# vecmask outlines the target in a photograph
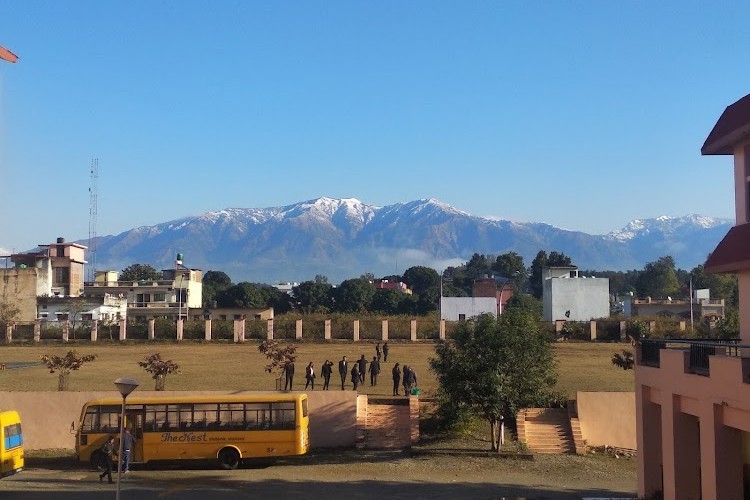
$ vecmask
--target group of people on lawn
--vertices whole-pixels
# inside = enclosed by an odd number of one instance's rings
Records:
[[[375,347],[375,355],[369,363],[364,354],[350,366],[345,355],[338,363],[338,369],[341,379],[341,390],[345,390],[346,380],[350,377],[353,390],[357,391],[365,382],[365,378],[368,371],[370,376],[370,386],[376,386],[378,377],[381,371],[381,357],[383,362],[387,362],[389,351],[388,341],[381,346],[379,341]],[[403,382],[404,395],[409,395],[417,385],[417,378],[416,373],[411,367],[404,365],[402,370],[396,362],[392,370],[393,388],[393,395],[399,395],[399,388]],[[321,368],[321,376],[323,380],[323,390],[328,390],[333,370],[334,363],[326,359]],[[316,374],[312,360],[305,368],[305,390],[309,389],[314,390]],[[284,390],[291,390],[293,386],[293,380],[295,367],[293,362],[287,362],[284,366],[285,385]]]

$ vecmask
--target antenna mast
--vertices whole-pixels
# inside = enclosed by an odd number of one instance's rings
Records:
[[[88,281],[92,282],[95,280],[96,264],[96,240],[97,234],[96,230],[97,222],[97,201],[98,195],[97,191],[98,167],[98,159],[94,158],[91,162],[90,171],[90,183],[89,192],[90,196],[89,217],[89,235],[88,239],[89,263]]]

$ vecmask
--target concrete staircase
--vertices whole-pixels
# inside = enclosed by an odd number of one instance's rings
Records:
[[[576,453],[576,447],[567,408],[533,408],[521,410],[518,415],[517,421],[518,439],[526,443],[528,450],[533,453],[549,453],[553,454]]]

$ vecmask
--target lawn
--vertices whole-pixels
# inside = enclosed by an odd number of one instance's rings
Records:
[[[38,363],[42,354],[63,355],[73,348],[81,354],[96,354],[98,358],[72,374],[69,388],[74,391],[95,390],[114,390],[112,382],[120,376],[136,377],[144,389],[153,389],[154,380],[136,363],[145,357],[156,352],[180,365],[181,373],[168,376],[166,386],[167,390],[270,390],[275,388],[274,376],[264,371],[266,360],[257,350],[258,342],[249,341],[243,344],[182,342],[156,343],[83,343],[28,345],[4,345],[0,347],[0,363],[5,363],[8,369],[0,371],[0,389],[19,391],[53,391],[57,389],[57,375],[50,374],[44,366]],[[633,391],[633,371],[626,372],[613,366],[610,361],[612,353],[631,346],[627,344],[567,342],[555,344],[559,375],[557,389],[571,396],[577,391]],[[378,386],[369,387],[369,376],[360,393],[380,395],[391,395],[391,370],[395,362],[413,366],[417,373],[419,386],[427,396],[435,389],[435,376],[429,369],[428,360],[434,353],[434,344],[429,342],[389,342],[390,350],[388,362],[383,364]],[[363,355],[370,361],[375,353],[374,342],[340,342],[320,343],[298,342],[295,382],[295,389],[304,389],[304,367],[313,360],[317,375],[316,390],[322,387],[320,367],[327,358],[336,364],[345,354],[350,362]],[[340,388],[340,379],[335,365],[330,389]],[[17,363],[30,363],[33,365],[17,368],[12,367]],[[347,388],[352,388],[347,379]]]

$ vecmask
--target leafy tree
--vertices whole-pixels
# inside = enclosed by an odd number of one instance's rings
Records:
[[[541,300],[534,298],[532,295],[524,293],[515,293],[507,302],[503,312],[512,309],[521,309],[526,311],[533,316],[536,320],[541,322],[543,318],[543,305]]]
[[[202,280],[202,298],[204,307],[212,307],[216,299],[217,295],[233,285],[232,284],[231,278],[225,273],[221,271],[211,271],[206,272]]]
[[[529,273],[529,284],[532,296],[538,299],[541,299],[543,295],[543,270],[547,265],[548,258],[547,254],[544,250],[540,250],[535,257],[532,262]]]
[[[436,357],[430,359],[430,366],[437,376],[438,383],[438,397],[441,413],[456,418],[469,412],[483,416],[490,423],[492,440],[491,449],[496,451],[500,449],[502,422],[506,420],[513,421],[518,410],[524,407],[543,406],[551,400],[556,379],[554,353],[551,344],[540,329],[538,321],[525,309],[517,308],[508,310],[498,318],[488,314],[460,323],[455,331],[451,342],[441,342],[436,347]]]
[[[63,358],[55,355],[41,355],[41,362],[53,373],[58,372],[58,391],[66,391],[68,387],[69,376],[72,371],[77,371],[86,363],[95,360],[97,356],[96,354],[86,355],[80,355],[75,351],[71,349]]]
[[[368,280],[360,278],[344,280],[336,290],[335,295],[335,304],[338,312],[351,313],[361,313],[369,311],[375,290]]]
[[[259,285],[254,284],[247,282],[242,282],[228,288],[217,295],[216,300],[219,307],[254,308],[263,308],[267,307],[267,296]]]
[[[150,265],[146,264],[139,264],[135,263],[127,267],[120,272],[118,280],[123,281],[156,281],[162,279],[163,275],[162,272],[158,271]]]
[[[519,290],[526,278],[526,268],[524,262],[523,257],[515,252],[508,252],[497,257],[496,261],[492,265],[492,270],[501,276],[511,279],[515,288]]]
[[[298,307],[305,313],[327,313],[331,311],[333,307],[333,286],[326,282],[310,281],[306,281],[292,288],[292,294]]]
[[[727,305],[738,307],[738,280],[736,274],[709,274],[705,273],[704,266],[700,264],[687,274],[686,279],[683,285],[689,291],[689,282],[691,275],[693,282],[693,290],[705,288],[710,289],[711,297],[716,298],[724,299]],[[684,295],[688,296],[689,292]]]
[[[424,290],[417,296],[417,314],[424,315],[428,314],[433,311],[437,311],[439,307],[440,291],[438,287],[431,287]]]
[[[289,312],[292,308],[292,297],[288,294],[271,285],[261,285],[261,289],[266,297],[266,305],[274,309],[275,313],[282,314]]]
[[[19,307],[15,303],[5,299],[0,300],[0,328],[5,329],[5,328],[14,326],[20,315],[21,311]]]
[[[724,317],[717,322],[716,329],[716,336],[720,339],[736,339],[740,338],[740,330],[739,313],[737,308],[732,306],[726,308]]]
[[[143,361],[139,361],[138,365],[150,373],[155,381],[155,391],[161,391],[165,390],[165,384],[166,376],[171,373],[179,373],[179,366],[171,360],[164,360],[158,352],[149,356],[146,356]]]
[[[84,298],[78,297],[69,299],[62,311],[67,314],[69,323],[70,325],[73,339],[76,339],[76,331],[78,326],[78,322],[83,312],[90,308],[89,306]]]
[[[287,364],[292,363],[296,360],[296,346],[290,344],[282,348],[278,341],[274,340],[264,340],[258,347],[259,352],[266,356],[269,362],[263,369],[269,373],[277,371],[280,379]]]
[[[314,278],[313,282],[323,284],[328,284],[329,282],[328,277],[324,275],[320,274],[317,274]]]
[[[634,368],[634,359],[632,351],[627,350],[623,349],[621,353],[614,353],[611,360],[612,364],[621,368],[626,371]]]
[[[429,288],[440,286],[440,275],[438,272],[431,268],[423,266],[416,266],[408,268],[404,273],[403,280],[412,290],[414,293],[418,295]]]
[[[547,267],[563,267],[572,266],[571,258],[567,256],[561,252],[552,251],[549,255],[547,262]]]
[[[373,296],[371,308],[370,307],[371,312],[375,312],[387,315],[394,315],[399,313],[401,300],[405,295],[400,291],[393,289],[377,289]]]
[[[670,256],[664,256],[653,262],[647,263],[642,274],[639,277],[637,285],[638,294],[643,297],[648,296],[656,298],[665,298],[669,296],[676,296],[680,291],[680,286],[676,275],[674,259]]]

